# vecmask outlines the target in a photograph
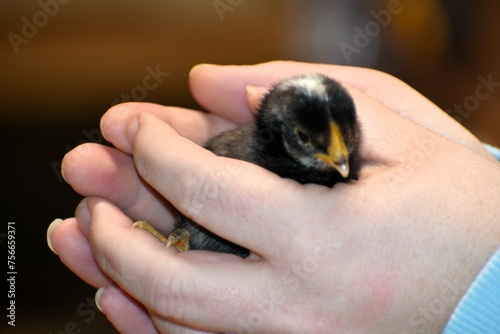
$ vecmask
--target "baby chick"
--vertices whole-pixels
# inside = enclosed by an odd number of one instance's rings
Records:
[[[301,183],[313,183],[331,187],[336,183],[358,178],[360,163],[359,149],[361,133],[353,100],[345,89],[336,81],[322,74],[306,74],[292,77],[275,84],[263,98],[254,121],[222,133],[208,141],[204,147],[218,155],[243,160],[256,164],[273,172],[284,178],[289,178]],[[234,254],[243,257],[249,256],[248,250],[221,238],[210,232],[183,215],[179,215],[176,225],[176,230],[166,239],[160,236],[153,227],[143,221],[137,222],[134,226],[145,228],[166,242],[169,247],[172,243],[178,250],[201,249]]]

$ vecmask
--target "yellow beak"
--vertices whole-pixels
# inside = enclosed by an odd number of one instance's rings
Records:
[[[338,171],[342,177],[347,178],[349,174],[349,154],[346,147],[345,142],[341,133],[336,123],[331,121],[330,125],[331,129],[331,140],[329,145],[327,149],[327,154],[321,153],[314,154],[315,156]]]

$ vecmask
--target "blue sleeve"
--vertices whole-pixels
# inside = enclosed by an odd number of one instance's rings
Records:
[[[461,300],[456,308],[442,334],[484,333],[482,334],[496,334],[500,333],[500,247],[480,273]]]
[[[488,151],[498,160],[500,161],[500,149],[491,145],[484,143],[483,144]]]

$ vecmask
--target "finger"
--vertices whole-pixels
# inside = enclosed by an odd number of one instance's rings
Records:
[[[302,209],[301,203],[311,202],[311,196],[318,196],[324,192],[306,191],[296,183],[254,165],[231,159],[216,157],[211,153],[179,135],[170,127],[151,114],[143,113],[132,120],[129,131],[129,139],[134,147],[136,165],[141,176],[180,211],[215,234],[264,256],[275,251],[274,247],[282,247],[269,238],[273,235],[287,235],[303,222],[296,219],[302,213],[295,211]],[[441,144],[442,137],[431,133],[409,121],[391,112],[384,106],[363,94],[359,94],[358,101],[362,110],[366,110],[365,139],[361,149],[363,154],[375,167],[372,172],[381,166],[389,166],[405,159],[419,143],[435,146]],[[369,175],[369,168],[364,168],[360,180]],[[388,133],[399,140],[392,142],[387,140]],[[136,121],[138,129],[133,129],[132,121]],[[260,238],[248,238],[249,234]],[[263,235],[262,230],[270,232]]]
[[[394,77],[379,71],[365,68],[325,64],[319,64],[283,61],[274,61],[255,65],[232,66],[202,65],[195,66],[190,73],[190,82],[193,95],[202,106],[211,111],[223,115],[229,115],[233,113],[243,114],[242,110],[246,110],[246,114],[238,117],[247,118],[249,114],[245,87],[250,86],[261,86],[268,87],[277,82],[294,75],[320,72],[349,85],[384,104],[395,111],[404,114],[414,117],[420,121],[427,122],[425,118],[430,117],[434,120],[449,120],[448,116],[442,113],[436,117],[433,112],[437,107],[406,84]]]
[[[388,74],[371,69],[324,64],[314,64],[294,62],[278,61],[255,65],[233,66],[199,65],[192,69],[190,76],[190,86],[194,97],[203,107],[212,112],[228,117],[231,113],[235,114],[234,119],[238,121],[251,119],[251,112],[248,105],[245,88],[249,85],[268,87],[278,81],[297,74],[313,73],[320,72],[351,86],[385,105],[402,116],[485,156],[487,152],[478,140],[474,136],[438,107],[402,81]]]
[[[62,163],[62,170],[65,180],[80,194],[84,196],[93,196],[106,198],[115,203],[134,220],[145,220],[157,226],[163,231],[171,231],[173,219],[173,209],[148,185],[137,174],[132,157],[122,152],[112,148],[92,143],[86,143],[75,148],[66,154]]]
[[[292,209],[278,215],[276,208],[301,208],[299,204],[310,200],[311,192],[305,192],[295,183],[253,165],[230,159],[217,157],[178,134],[169,126],[150,113],[144,112],[129,122],[129,140],[134,148],[136,166],[141,176],[181,212],[219,236],[254,251],[259,250],[259,255],[271,254],[274,241],[269,239],[269,235],[287,235],[294,224],[301,224],[295,218],[297,213]],[[381,168],[390,166],[409,159],[415,152],[429,155],[446,140],[442,137],[393,112],[382,103],[354,89],[350,89],[357,103],[364,134],[361,147],[361,155],[370,164],[362,169],[360,181]],[[132,130],[132,123],[138,123],[138,129]],[[276,232],[262,235],[261,230]],[[259,238],[247,238],[248,235],[263,236]]]
[[[103,199],[89,197],[88,204],[92,216],[91,243],[95,258],[102,270],[129,294],[147,308],[157,318],[200,330],[224,332],[234,331],[237,325],[237,319],[248,310],[241,305],[250,305],[253,297],[249,292],[256,288],[260,281],[260,273],[265,271],[258,261],[248,261],[232,255],[201,251],[178,252],[174,249],[167,247],[147,232],[131,228],[132,222],[113,204]],[[241,281],[241,270],[252,276],[255,280]],[[234,305],[239,305],[237,310]],[[247,269],[241,268],[246,265]]]
[[[90,246],[87,239],[80,229],[74,218],[63,220],[56,220],[49,227],[47,235],[48,242],[51,247],[57,254],[66,266],[85,282],[95,287],[105,286],[110,284],[108,277],[103,273],[97,265],[92,254]]]
[[[128,334],[142,333],[149,334],[158,333],[148,312],[143,306],[121,289],[112,284],[98,290],[95,298],[96,304],[101,311],[105,314],[107,318],[120,333]]]
[[[381,151],[382,147],[379,143],[387,143],[387,135],[394,137],[408,137],[408,125],[407,118],[400,120],[400,125],[394,130],[390,130],[385,124],[383,115],[377,110],[382,109],[389,109],[379,101],[365,94],[359,90],[348,85],[347,88],[355,99],[358,106],[358,112],[361,116],[359,121],[366,126],[360,128],[372,130],[370,124],[377,124],[377,132],[378,136],[372,136],[372,131],[364,132],[363,139],[361,143],[360,151],[365,163],[364,174],[370,174],[369,166],[366,166],[366,163],[381,161],[389,162],[392,153],[392,160],[402,160],[394,155],[404,155],[408,156],[409,153],[414,156],[423,154],[428,156],[434,152],[435,147],[445,143],[444,137],[437,135],[434,131],[425,133],[420,131],[423,136],[417,136],[411,132],[413,142],[413,152],[401,152],[402,145],[397,145],[386,147],[393,151]],[[257,113],[259,104],[267,88],[254,86],[246,86],[247,98],[247,103],[252,113]],[[483,146],[473,137],[473,141],[468,144],[469,148],[476,152],[484,156]],[[461,140],[460,145],[467,143],[467,134],[461,133],[454,136]],[[455,130],[459,130],[459,125],[455,123]],[[398,132],[398,128],[404,130]]]
[[[296,193],[300,193],[299,185],[255,165],[240,161],[216,156],[176,133],[173,129],[150,113],[143,113],[131,120],[139,124],[137,130],[129,130],[129,136],[134,148],[136,165],[141,176],[179,210],[192,219],[218,235],[242,246],[252,249],[259,249],[262,244],[275,244],[267,238],[268,234],[259,239],[249,239],[247,235],[259,235],[259,229],[282,230],[277,233],[285,233],[288,225],[273,221],[282,218],[268,216],[275,211],[275,206],[285,207]],[[259,222],[259,224],[240,224],[243,220],[247,222]],[[153,140],[156,145],[149,145]]]
[[[215,135],[234,126],[234,123],[227,120],[216,115],[182,108],[171,107],[167,107],[149,103],[125,103],[111,108],[104,114],[101,120],[101,130],[104,137],[116,147],[126,153],[132,154],[132,150],[124,135],[127,122],[131,118],[141,112],[146,111],[154,114],[164,121],[168,123],[173,127],[182,135],[189,138],[198,144],[202,144]]]
[[[350,86],[349,85],[348,89],[358,104],[358,113],[361,115],[360,120],[363,129],[368,129],[364,133],[360,151],[366,162],[388,162],[387,158],[391,158],[391,154],[401,154],[403,150],[407,150],[407,146],[397,144],[405,144],[405,141],[400,141],[395,145],[385,145],[385,151],[383,151],[381,145],[387,144],[387,136],[389,133],[393,137],[402,136],[409,137],[406,129],[399,134],[397,130],[408,126],[405,119],[398,119],[392,115],[390,109],[379,101]],[[252,113],[257,113],[260,102],[268,88],[256,86],[246,86],[247,99],[247,105]],[[430,135],[433,138],[427,138],[427,141],[432,140],[434,146],[443,139],[438,136],[434,136]],[[390,118],[390,123],[401,123],[396,127],[383,121]],[[413,142],[419,141],[417,136],[413,133],[411,133]],[[378,124],[375,129],[372,124]],[[430,137],[429,133],[424,135]]]

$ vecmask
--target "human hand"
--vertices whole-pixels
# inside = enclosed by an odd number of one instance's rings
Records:
[[[206,114],[145,104],[130,104],[126,110],[114,108],[103,117],[103,135],[123,152],[94,145],[81,146],[68,154],[63,165],[64,178],[81,194],[109,199],[91,198],[77,210],[77,220],[67,220],[52,232],[53,246],[65,263],[83,279],[97,287],[108,286],[100,298],[115,301],[101,306],[116,327],[124,331],[134,328],[155,332],[151,319],[161,332],[187,332],[186,328],[209,331],[286,332],[389,332],[436,331],[442,327],[461,294],[499,243],[497,183],[499,170],[477,140],[430,102],[398,80],[375,71],[334,66],[277,62],[245,67],[200,67],[193,71],[191,81],[193,94],[206,109],[218,114]],[[331,189],[314,185],[301,186],[247,163],[216,157],[184,137],[199,143],[236,122],[251,120],[244,89],[247,85],[264,86],[284,77],[304,72],[322,72],[347,84],[355,100],[364,131],[361,153],[366,161],[359,181],[354,184],[340,184]],[[244,260],[230,255],[196,251],[177,253],[164,247],[149,235],[130,229],[131,219],[146,219],[166,231],[172,227],[163,223],[172,220],[171,209],[136,173],[131,156],[132,152],[140,176],[172,204],[218,235],[250,249],[253,256]],[[432,309],[434,301],[447,293],[437,314],[419,314],[422,309]],[[67,247],[70,239],[78,241],[79,249]],[[92,162],[82,156],[84,150],[93,156]],[[455,288],[450,299],[449,284]],[[113,281],[126,291],[114,288]],[[135,120],[139,120],[138,130],[134,129]],[[254,95],[248,104],[255,106]],[[217,190],[215,198],[208,195]]]

